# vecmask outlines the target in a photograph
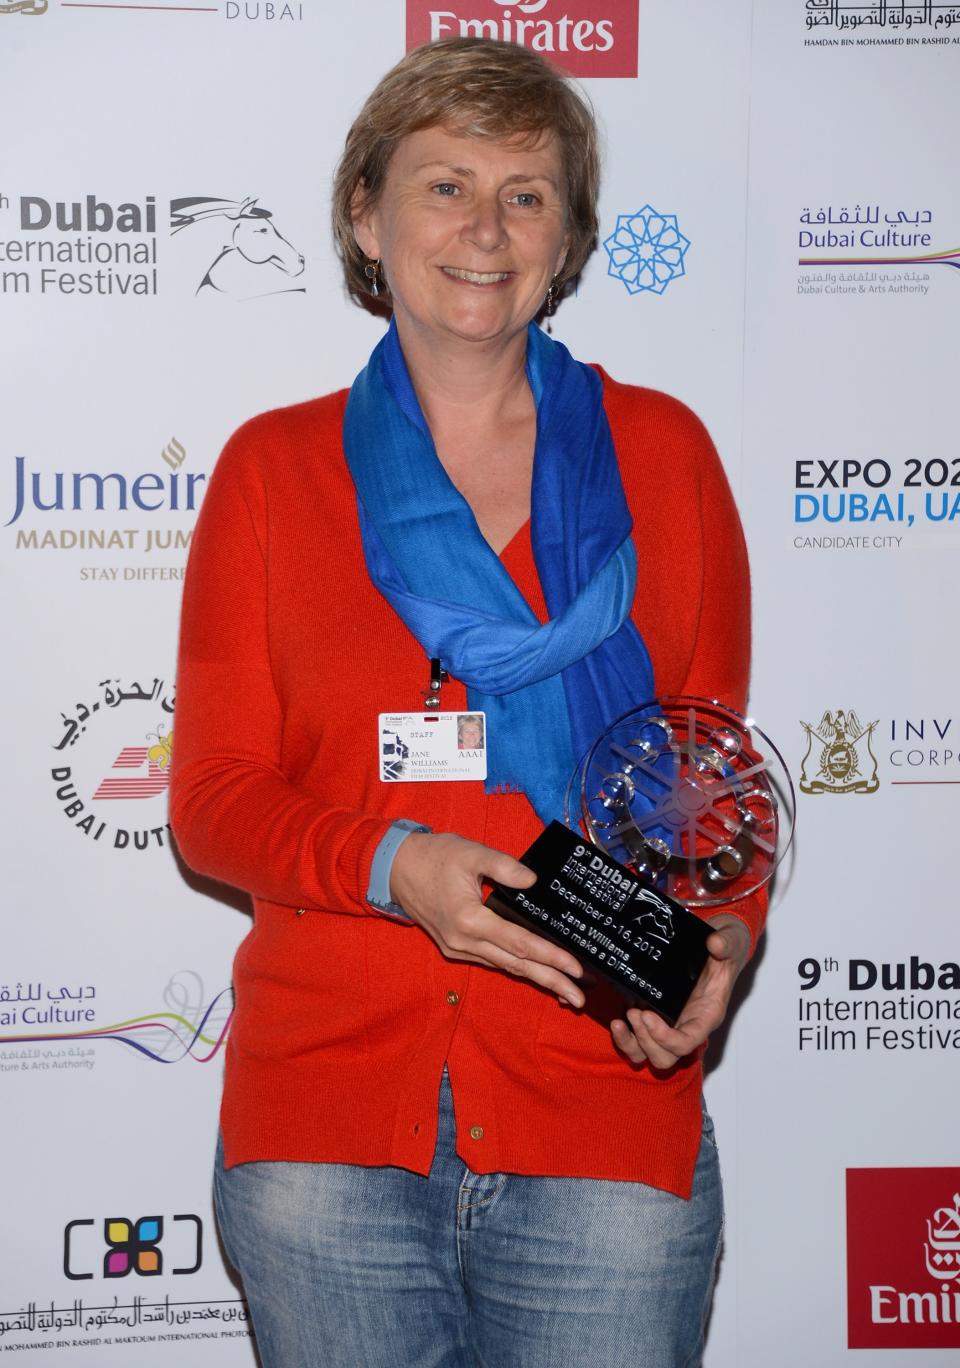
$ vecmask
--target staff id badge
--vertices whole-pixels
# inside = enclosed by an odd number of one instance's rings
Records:
[[[435,712],[379,714],[379,743],[380,777],[382,782],[430,782],[450,780],[485,780],[487,774],[486,717],[484,712]]]

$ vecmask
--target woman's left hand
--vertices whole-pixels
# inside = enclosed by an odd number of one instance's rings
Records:
[[[611,1031],[615,1045],[634,1063],[648,1062],[657,1069],[668,1069],[698,1048],[725,1018],[733,986],[749,955],[750,935],[744,923],[732,915],[722,914],[709,919],[714,931],[706,942],[709,958],[694,989],[675,1026],[671,1027],[654,1012],[637,1008],[627,1010],[626,1020],[614,1020]]]

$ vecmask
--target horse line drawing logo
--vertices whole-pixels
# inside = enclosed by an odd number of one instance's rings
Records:
[[[279,231],[273,221],[272,211],[259,206],[257,197],[232,200],[215,197],[188,197],[171,200],[171,236],[198,225],[210,225],[213,231],[191,235],[202,237],[207,253],[203,258],[206,264],[195,294],[220,294],[242,300],[283,293],[305,293],[305,285],[296,283],[305,270],[305,257]]]

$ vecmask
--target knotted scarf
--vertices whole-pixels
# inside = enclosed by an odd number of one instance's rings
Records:
[[[468,687],[468,707],[487,714],[488,792],[523,790],[542,820],[563,819],[565,791],[576,762],[611,721],[654,694],[652,663],[644,642],[629,617],[637,574],[632,528],[598,375],[531,323],[527,334],[526,372],[537,407],[531,519],[532,548],[550,618],[542,625],[480,531],[470,508],[442,467],[415,393],[394,322],[351,387],[344,423],[344,450],[356,490],[365,560],[371,579],[427,653]]]

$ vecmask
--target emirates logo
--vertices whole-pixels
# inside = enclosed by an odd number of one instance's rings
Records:
[[[530,0],[427,0],[407,0],[407,51],[426,43],[454,37],[486,38],[508,42],[531,49],[575,76],[637,78],[639,0]]]
[[[847,1175],[848,1342],[850,1348],[960,1348],[960,1170],[953,1168],[908,1168],[900,1169],[849,1169]]]

